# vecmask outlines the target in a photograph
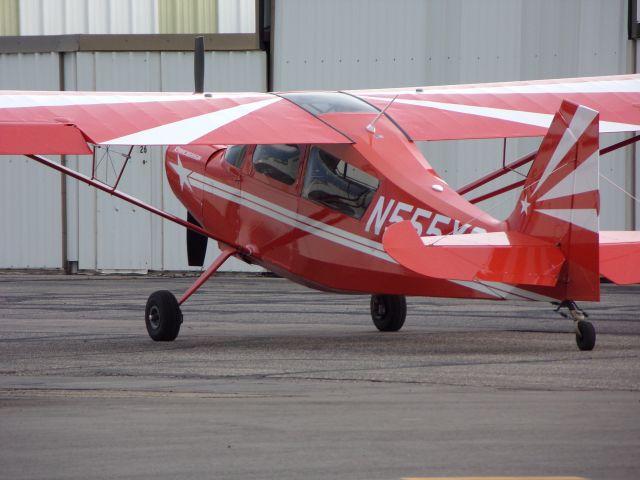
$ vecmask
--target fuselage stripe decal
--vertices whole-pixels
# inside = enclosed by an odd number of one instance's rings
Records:
[[[193,171],[188,178],[193,187],[261,213],[283,223],[329,241],[378,258],[394,264],[398,263],[383,250],[382,244],[325,224],[294,212],[266,200],[205,176]],[[507,284],[484,282],[477,282],[449,280],[450,282],[469,289],[497,299],[505,299],[509,297],[531,300],[546,300],[550,297],[543,297]]]
[[[193,185],[207,192],[247,207],[281,222],[338,244],[376,257],[391,263],[398,263],[384,251],[365,244],[362,238],[297,214],[255,196],[195,173],[191,173],[190,180],[198,185]]]
[[[516,297],[521,298],[526,300],[550,302],[554,301],[557,299],[543,295],[516,287],[512,285],[501,283],[485,281],[480,283],[488,287],[503,292],[507,295],[503,298]]]
[[[255,204],[265,207],[290,219],[327,232],[332,234],[360,244],[366,247],[377,250],[382,253],[388,256],[384,250],[382,244],[337,228],[292,211],[247,192],[230,186],[194,172],[190,177],[197,180],[201,183],[230,193]],[[394,264],[395,262],[389,257]]]

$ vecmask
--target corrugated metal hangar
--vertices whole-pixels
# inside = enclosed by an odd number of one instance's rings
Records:
[[[637,71],[636,22],[636,0],[486,0],[481,2],[458,0],[198,0],[0,0],[0,89],[131,91],[191,91],[193,87],[193,33],[206,34],[206,90],[219,91],[375,88],[623,74]],[[0,167],[0,268],[65,268],[108,271],[187,270],[184,230],[149,214],[18,157],[2,157]],[[421,146],[427,158],[451,185],[460,186],[502,165],[503,155],[510,161],[534,149],[540,139],[499,141],[434,142]],[[183,218],[186,213],[166,185],[161,148],[137,149],[121,189]],[[601,182],[602,194],[601,228],[606,229],[640,229],[640,209],[634,201],[608,182]],[[640,194],[640,161],[632,147],[602,158],[601,174],[635,196]],[[496,217],[511,211],[518,195],[514,192],[482,204]],[[122,159],[113,151],[103,154],[100,172],[107,180]],[[91,157],[65,156],[57,160],[89,173]],[[244,270],[251,268],[239,262],[228,262],[226,270]],[[606,146],[625,137],[606,134],[601,142]],[[216,254],[209,248],[208,261]]]

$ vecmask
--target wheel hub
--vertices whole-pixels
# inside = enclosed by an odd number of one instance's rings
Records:
[[[154,306],[151,307],[149,312],[148,319],[150,326],[154,329],[158,329],[160,325],[159,311],[158,307],[154,305]]]
[[[374,312],[376,317],[380,319],[384,317],[386,313],[386,309],[383,301],[381,301],[378,299],[376,299],[374,305]]]

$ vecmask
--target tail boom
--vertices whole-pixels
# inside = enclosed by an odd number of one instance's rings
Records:
[[[563,101],[540,145],[515,209],[498,232],[420,237],[409,221],[388,226],[383,238],[384,249],[401,265],[425,276],[447,280],[460,284],[484,286],[499,285],[527,293],[524,298],[566,301],[598,301],[600,297],[600,274],[619,284],[640,283],[640,232],[599,232],[600,199],[599,194],[599,113],[589,108]]]

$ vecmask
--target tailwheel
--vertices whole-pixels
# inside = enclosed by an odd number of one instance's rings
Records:
[[[379,331],[388,332],[394,332],[400,330],[404,323],[406,316],[406,300],[404,296],[396,295],[372,295],[370,304],[371,308],[371,316],[374,324]]]
[[[594,326],[589,322],[584,320],[576,321],[575,328],[576,326],[576,341],[578,348],[582,351],[590,351],[594,349],[596,338],[596,334]]]
[[[590,351],[594,348],[596,340],[596,334],[594,326],[588,321],[585,319],[589,316],[584,310],[580,309],[574,301],[566,300],[556,305],[557,305],[555,311],[565,318],[571,318],[574,322],[576,337],[576,342],[580,351]],[[560,310],[564,308],[568,309],[568,314]]]
[[[173,341],[178,335],[182,321],[182,314],[176,297],[169,291],[165,290],[161,290],[151,294],[147,302],[145,312],[145,321],[147,330],[150,337],[155,341]]]

